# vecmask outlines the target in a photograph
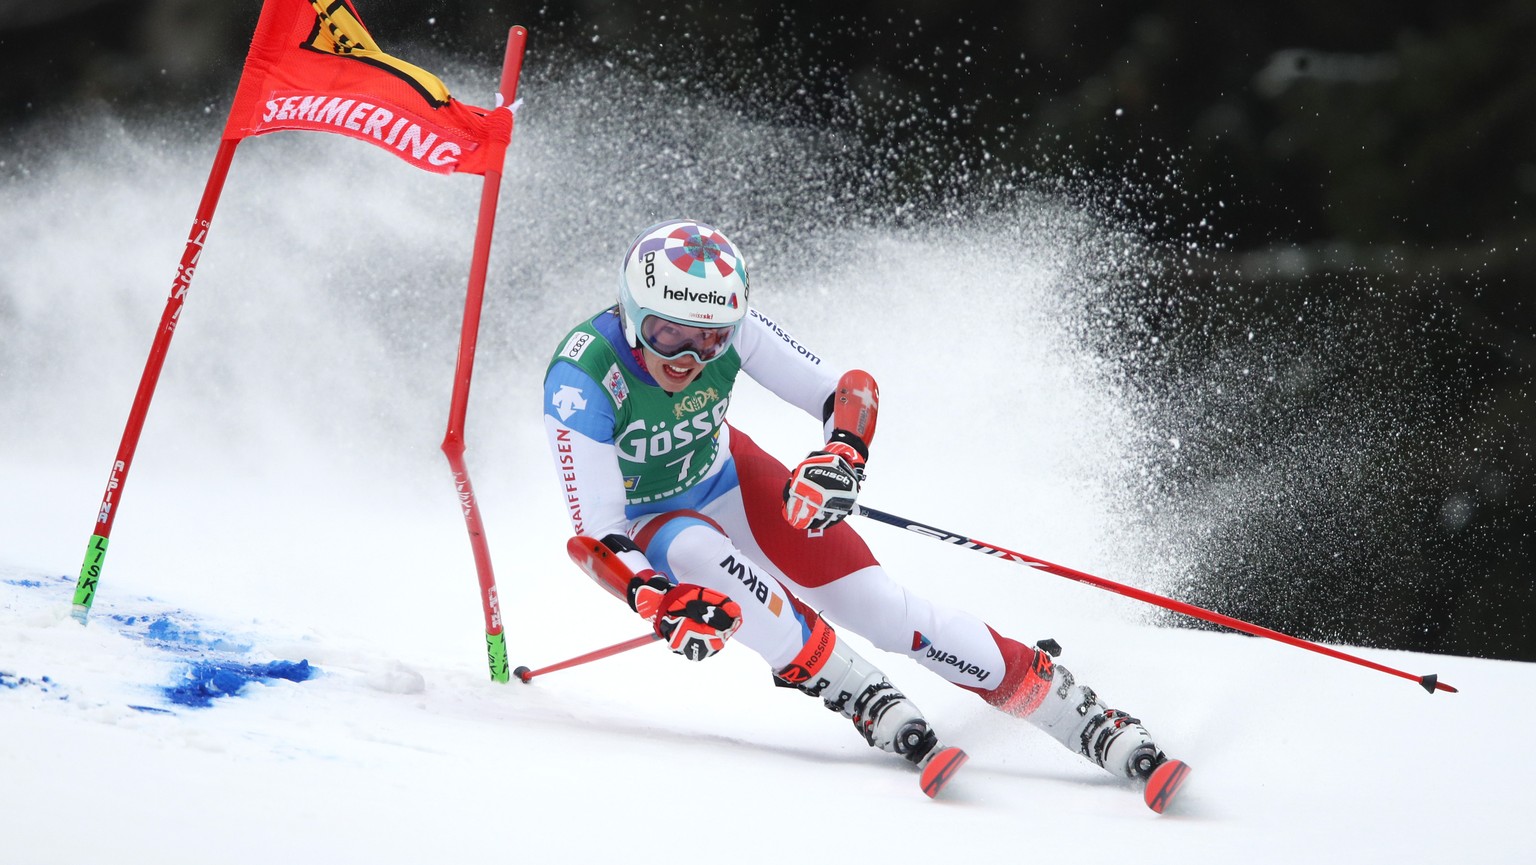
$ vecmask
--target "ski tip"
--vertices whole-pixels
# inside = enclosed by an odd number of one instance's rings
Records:
[[[530,669],[526,666],[519,666],[513,671],[513,675],[520,681],[526,684],[531,681]]]
[[[969,758],[967,753],[958,747],[948,747],[941,749],[931,757],[923,769],[920,780],[923,792],[930,798],[937,797],[958,770]]]
[[[1161,814],[1173,803],[1184,783],[1191,773],[1190,766],[1179,760],[1169,759],[1157,767],[1149,778],[1144,793],[1144,799],[1148,807],[1155,812]]]

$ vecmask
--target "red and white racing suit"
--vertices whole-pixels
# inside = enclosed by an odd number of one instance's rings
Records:
[[[707,472],[686,491],[654,501],[631,503],[625,491],[633,485],[620,468],[612,403],[613,381],[600,382],[573,363],[552,363],[545,384],[545,425],[573,525],[579,534],[600,538],[617,532],[634,540],[655,568],[675,582],[702,585],[728,595],[741,606],[742,624],[734,639],[761,655],[775,673],[791,663],[805,645],[818,612],[836,627],[860,634],[878,648],[910,657],[945,679],[1016,715],[1028,715],[1043,697],[1041,675],[1049,681],[1049,658],[1018,642],[1000,635],[974,615],[934,603],[893,580],[846,520],[818,534],[790,528],[782,513],[782,491],[791,472],[741,431],[724,422],[718,429],[719,447]],[[757,310],[750,310],[734,339],[741,370],[776,396],[830,425],[830,398],[844,369],[829,366]],[[631,388],[657,387],[609,311],[589,323],[614,349]]]

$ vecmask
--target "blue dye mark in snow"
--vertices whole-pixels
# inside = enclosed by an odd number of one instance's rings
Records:
[[[146,632],[148,638],[161,643],[215,651],[246,652],[251,650],[251,646],[237,643],[221,635],[203,633],[194,628],[185,628],[169,618],[162,616],[150,622]]]
[[[207,651],[235,653],[245,653],[251,651],[253,647],[217,633],[206,633],[194,627],[187,626],[168,615],[136,615],[113,614],[107,618],[124,626],[124,631],[138,637],[147,644],[170,650],[201,653]]]
[[[40,588],[44,587],[46,578],[40,578],[36,579],[35,578],[11,578],[0,580],[0,583],[16,586],[22,588]],[[66,575],[58,575],[52,578],[58,582],[63,582],[73,586],[77,578]]]
[[[267,683],[278,679],[301,683],[313,678],[317,671],[306,660],[292,661],[283,660],[253,664],[237,662],[229,658],[248,655],[254,647],[226,634],[201,629],[196,626],[196,617],[180,609],[146,614],[109,613],[99,608],[96,617],[116,623],[123,634],[154,648],[179,656],[190,665],[177,683],[161,689],[171,703],[197,708],[210,707],[217,698],[238,695],[252,681]],[[0,670],[0,694],[7,690],[36,689],[67,701],[70,695],[48,676],[32,678]],[[0,579],[0,583],[24,588],[44,588],[44,579]],[[173,710],[147,705],[128,704],[135,711],[156,714],[175,714]],[[67,575],[53,578],[61,584],[72,585],[75,578]],[[154,602],[153,598],[146,596],[139,601]]]
[[[0,688],[15,690],[23,688],[36,688],[45,693],[52,693],[55,689],[56,684],[51,677],[45,676],[34,678],[18,675],[0,670]],[[67,700],[68,696],[59,696],[60,700]]]
[[[164,689],[170,702],[197,708],[210,707],[216,698],[237,695],[249,682],[279,679],[301,683],[312,677],[314,671],[306,659],[297,662],[277,661],[255,665],[216,661],[199,662],[188,669],[182,682]]]

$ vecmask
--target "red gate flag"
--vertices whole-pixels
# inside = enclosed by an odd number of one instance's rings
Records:
[[[123,490],[145,422],[236,148],[245,137],[286,129],[332,132],[371,142],[425,170],[445,174],[462,171],[484,176],[447,432],[442,447],[452,469],[475,560],[486,624],[486,652],[493,681],[508,682],[506,642],[489,550],[464,459],[463,431],[503,164],[510,137],[527,32],[524,27],[511,27],[494,111],[454,101],[439,78],[380,50],[348,0],[264,0],[231,110],[126,423],[76,585],[71,615],[83,625],[88,622]]]
[[[454,100],[439,78],[380,50],[349,0],[265,0],[223,137],[234,140],[280,130],[310,130],[342,134],[385,148],[421,169],[441,173],[461,172],[479,174],[500,168],[497,153],[505,149],[511,135],[511,113],[480,108]]]

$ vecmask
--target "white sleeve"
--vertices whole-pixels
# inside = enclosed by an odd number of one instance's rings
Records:
[[[624,533],[628,524],[625,510],[624,483],[614,446],[596,441],[584,434],[561,424],[558,419],[545,415],[545,426],[570,520],[575,533],[599,539],[611,533]]]
[[[617,453],[612,441],[613,410],[602,390],[588,375],[573,364],[554,363],[546,375],[544,417],[548,441],[569,518],[576,533],[600,539],[610,533],[623,532],[627,524],[625,487]]]
[[[754,309],[749,309],[737,335],[736,347],[742,361],[742,370],[764,387],[785,401],[800,408],[820,422],[824,422],[823,412],[844,370],[826,363],[777,324]]]

